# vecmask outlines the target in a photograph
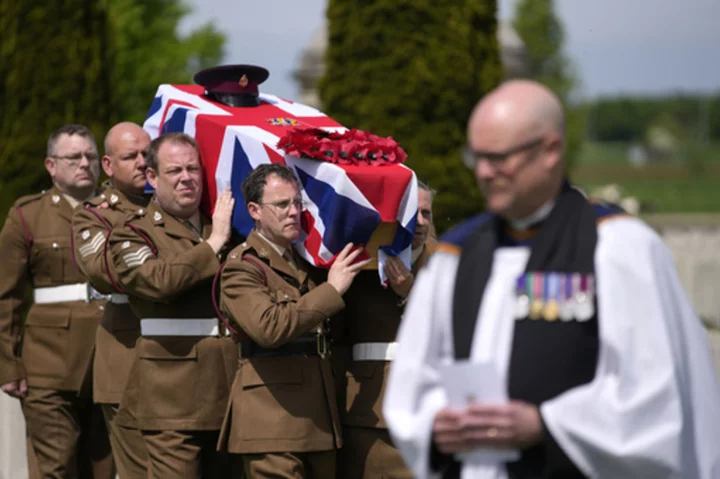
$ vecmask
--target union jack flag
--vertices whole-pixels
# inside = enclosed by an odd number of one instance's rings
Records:
[[[286,155],[276,145],[289,128],[298,126],[319,128],[330,131],[345,131],[344,127],[316,109],[268,94],[260,94],[261,103],[258,107],[234,108],[206,100],[203,87],[194,85],[160,85],[143,127],[154,138],[166,132],[184,132],[195,138],[200,149],[205,175],[203,209],[209,215],[219,192],[230,186],[236,201],[232,226],[245,237],[255,225],[247,211],[241,189],[242,181],[251,170],[263,163],[283,163],[293,168],[300,182],[306,207],[302,214],[302,235],[294,247],[306,260],[317,267],[328,267],[347,242],[366,245],[381,223],[397,224],[395,235],[379,247],[378,256],[380,278],[384,284],[383,264],[387,255],[398,256],[410,267],[410,249],[414,233],[418,207],[417,184],[414,172],[401,164],[376,167],[351,165],[341,166],[325,162]]]

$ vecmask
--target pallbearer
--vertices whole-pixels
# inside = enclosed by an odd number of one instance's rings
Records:
[[[376,272],[371,270],[360,272],[346,296],[347,307],[344,316],[344,335],[341,340],[348,345],[349,361],[346,374],[343,370],[345,394],[341,403],[344,445],[339,454],[337,478],[358,479],[381,477],[389,479],[410,479],[412,475],[405,465],[402,457],[391,441],[382,412],[382,404],[388,373],[395,355],[397,334],[407,299],[413,285],[415,277],[430,257],[436,241],[430,234],[432,229],[432,190],[426,184],[418,182],[418,209],[415,233],[412,244],[410,269],[396,256],[387,259],[384,268],[388,277],[389,287],[385,287],[378,282]],[[338,347],[338,353],[332,359],[337,363],[343,361],[342,349]]]

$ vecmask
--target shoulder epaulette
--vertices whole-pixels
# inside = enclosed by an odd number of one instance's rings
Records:
[[[254,251],[254,247],[246,241],[235,247],[231,252],[228,257],[230,259],[242,258],[249,252]]]
[[[86,204],[93,206],[91,207],[96,207],[107,201],[104,193],[103,193],[94,197],[87,201],[86,200]]]
[[[485,223],[490,220],[491,216],[489,213],[484,213],[464,221],[442,236],[435,250],[437,252],[443,251],[459,255],[465,242],[472,233]]]
[[[612,218],[621,217],[625,217],[629,215],[623,210],[623,208],[615,204],[601,201],[593,200],[591,203],[593,207],[596,217],[597,223],[599,223]]]
[[[126,224],[146,217],[147,209],[145,208],[140,208],[131,212],[130,212],[126,218],[125,223]]]
[[[21,197],[15,202],[14,206],[17,208],[24,206],[35,201],[39,200],[46,195],[47,191],[43,190],[42,192],[30,195],[26,195]]]

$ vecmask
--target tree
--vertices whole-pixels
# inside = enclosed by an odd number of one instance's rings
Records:
[[[46,155],[46,140],[50,132],[65,123],[84,123],[97,135],[102,133],[111,114],[111,104],[106,100],[112,97],[110,87],[111,67],[104,59],[108,49],[107,16],[98,2],[86,0],[69,0],[60,2],[0,0],[0,31],[4,32],[0,53],[0,108],[3,112],[0,121],[0,169],[3,173],[0,182],[0,207],[3,215],[17,196],[38,191],[49,183],[42,161]]]
[[[109,59],[114,67],[113,90],[116,99],[113,121],[128,120],[142,124],[158,86],[163,83],[190,83],[194,73],[204,68],[218,64],[223,56],[224,36],[216,30],[212,24],[204,25],[182,38],[177,31],[178,23],[191,12],[183,3],[176,0],[107,0],[107,10],[112,33],[113,51]]]
[[[545,85],[557,94],[565,107],[567,124],[566,135],[566,152],[567,160],[570,166],[581,149],[585,136],[585,127],[586,119],[585,108],[573,104],[572,97],[578,84],[578,78],[571,62],[564,53],[565,34],[563,25],[554,12],[554,0],[520,0],[516,5],[512,25],[524,43],[527,52],[528,72],[527,76]]]
[[[326,112],[345,126],[369,130],[378,135],[393,136],[409,153],[408,165],[439,191],[434,204],[437,228],[441,231],[458,220],[477,213],[482,202],[471,172],[462,166],[459,151],[465,141],[466,123],[475,102],[500,82],[502,74],[496,37],[496,2],[484,0],[465,0],[453,2],[439,2],[400,0],[330,0],[327,11],[329,27],[329,44],[326,54],[326,71],[320,83],[320,95]]]
[[[224,37],[208,24],[183,37],[178,34],[177,26],[190,10],[179,0],[71,0],[60,2],[0,0],[0,27],[3,37],[0,48],[0,108],[3,113],[0,121],[0,168],[3,173],[0,182],[0,224],[12,202],[19,196],[37,192],[51,184],[43,165],[47,136],[64,123],[83,123],[92,129],[101,149],[103,136],[108,128],[120,120],[143,122],[159,83],[188,83],[196,70],[220,62]]]

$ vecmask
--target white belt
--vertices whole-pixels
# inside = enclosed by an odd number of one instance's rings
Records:
[[[107,299],[107,296],[101,294],[94,289],[87,283],[74,284],[51,287],[34,288],[34,303],[39,304],[45,304],[76,301],[84,301],[88,302],[95,299],[102,300]]]
[[[358,343],[353,346],[353,360],[358,361],[367,361],[371,360],[380,361],[393,361],[396,356],[397,341],[390,343]]]
[[[141,320],[141,336],[220,336],[219,326],[219,322],[217,318],[205,318],[201,319],[191,318],[147,318]]]
[[[110,302],[114,304],[128,304],[129,302],[128,296],[125,294],[116,293],[112,293],[110,296]]]

